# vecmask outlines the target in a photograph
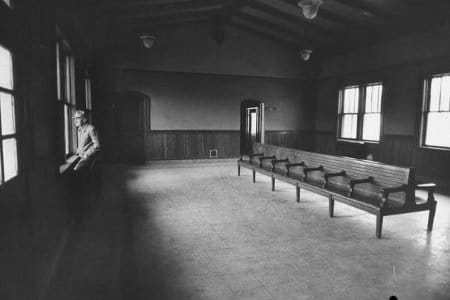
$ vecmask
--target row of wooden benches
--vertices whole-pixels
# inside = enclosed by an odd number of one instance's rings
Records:
[[[242,167],[251,169],[253,173],[253,183],[257,172],[272,177],[272,190],[275,191],[275,180],[280,180],[296,186],[297,202],[300,202],[300,192],[301,188],[320,194],[329,198],[329,216],[334,217],[334,202],[339,201],[376,215],[376,236],[380,239],[382,230],[383,216],[429,210],[428,231],[432,230],[436,206],[434,195],[435,184],[416,184],[414,168],[395,166],[377,162],[338,156],[328,155],[287,148],[264,144],[254,143],[253,148],[253,153],[246,155],[242,155],[238,162],[238,176]],[[416,195],[415,190],[424,190],[428,192],[427,199]]]

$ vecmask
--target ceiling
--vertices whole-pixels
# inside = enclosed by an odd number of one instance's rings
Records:
[[[169,29],[190,24],[202,24],[218,31],[224,30],[228,27],[235,27],[299,49],[312,48],[323,54],[338,53],[413,32],[428,30],[449,23],[450,0],[324,0],[317,16],[311,20],[306,19],[297,5],[298,0],[113,0],[87,1],[79,1],[77,5],[83,5],[83,9],[89,12],[95,21],[96,39],[106,39],[110,42],[138,41],[139,34],[145,33],[158,35]]]

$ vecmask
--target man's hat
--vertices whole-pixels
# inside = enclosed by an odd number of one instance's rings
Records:
[[[84,111],[80,110],[76,110],[72,118],[86,118],[86,113]]]

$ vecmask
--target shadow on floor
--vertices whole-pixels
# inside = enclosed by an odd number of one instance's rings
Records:
[[[71,227],[67,243],[58,265],[55,277],[45,298],[55,300],[88,299],[162,299],[189,298],[193,291],[179,289],[174,292],[173,285],[180,287],[178,274],[184,273],[177,263],[178,253],[173,249],[164,249],[167,245],[152,217],[152,210],[144,204],[158,196],[147,193],[143,194],[136,193],[126,185],[135,179],[134,173],[128,171],[126,167],[106,167],[104,171],[103,186],[100,196],[94,199],[81,222],[77,222]],[[163,273],[171,276],[159,276]]]

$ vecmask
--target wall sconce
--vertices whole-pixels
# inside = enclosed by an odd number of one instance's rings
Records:
[[[153,47],[156,39],[156,37],[152,35],[148,35],[144,34],[146,35],[140,35],[140,38],[145,48],[149,49]]]
[[[303,61],[307,61],[309,60],[311,55],[313,51],[312,49],[303,49],[299,51],[300,56]]]
[[[298,2],[298,6],[301,8],[304,15],[306,19],[311,19],[315,18],[318,12],[319,8],[323,3],[323,0],[302,0]]]

